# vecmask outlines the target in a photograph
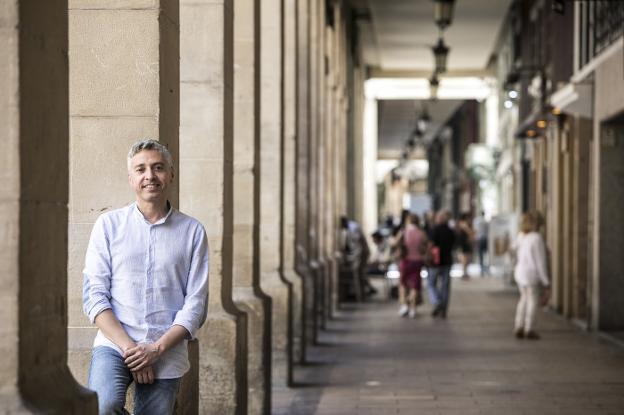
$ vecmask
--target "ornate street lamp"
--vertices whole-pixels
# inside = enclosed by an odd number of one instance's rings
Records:
[[[453,16],[453,9],[455,0],[434,0],[434,19],[436,24],[441,30],[445,30],[452,22]]]
[[[423,108],[423,110],[419,117],[417,121],[417,127],[421,134],[424,134],[428,128],[430,124],[431,120],[431,118],[428,113],[426,108]]]
[[[439,80],[436,73],[435,72],[429,80],[430,92],[430,98],[433,99],[437,99],[438,90],[439,86]]]
[[[447,64],[447,59],[449,51],[449,48],[444,44],[444,40],[440,37],[437,44],[432,48],[435,60],[435,73],[438,74],[446,72]]]

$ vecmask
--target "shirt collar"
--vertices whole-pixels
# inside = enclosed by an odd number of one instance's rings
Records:
[[[167,206],[168,210],[166,215],[162,218],[156,222],[152,224],[147,220],[145,218],[141,212],[138,208],[138,206],[136,202],[134,202],[132,208],[136,217],[148,225],[152,226],[153,225],[159,225],[165,223],[169,217],[170,217],[174,210],[170,202],[167,199]]]

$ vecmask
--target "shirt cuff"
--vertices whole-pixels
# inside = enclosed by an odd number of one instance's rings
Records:
[[[195,338],[196,330],[197,330],[193,324],[187,319],[180,317],[176,316],[172,324],[172,326],[174,325],[178,325],[185,328],[188,332],[186,338],[187,340],[191,340]]]
[[[93,306],[91,308],[88,312],[88,317],[91,323],[94,324],[95,322],[96,317],[102,312],[108,309],[112,309],[111,305],[110,304],[107,300],[103,299],[101,300],[100,300]]]

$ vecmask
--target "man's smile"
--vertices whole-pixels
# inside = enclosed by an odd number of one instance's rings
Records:
[[[143,189],[152,190],[156,190],[160,188],[160,184],[156,183],[149,183],[142,186]]]

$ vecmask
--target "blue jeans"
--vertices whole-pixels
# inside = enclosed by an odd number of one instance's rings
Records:
[[[439,307],[441,311],[446,312],[450,297],[450,272],[451,266],[440,266],[436,267],[430,267],[428,270],[428,290],[431,303],[435,307]]]
[[[99,346],[94,348],[90,367],[88,384],[89,388],[97,392],[98,398],[99,415],[128,414],[125,408],[125,402],[127,389],[133,380],[132,374],[125,364],[122,356],[114,349],[104,346]],[[172,414],[181,378],[174,379],[156,379],[153,384],[135,384],[134,415],[167,414]]]

